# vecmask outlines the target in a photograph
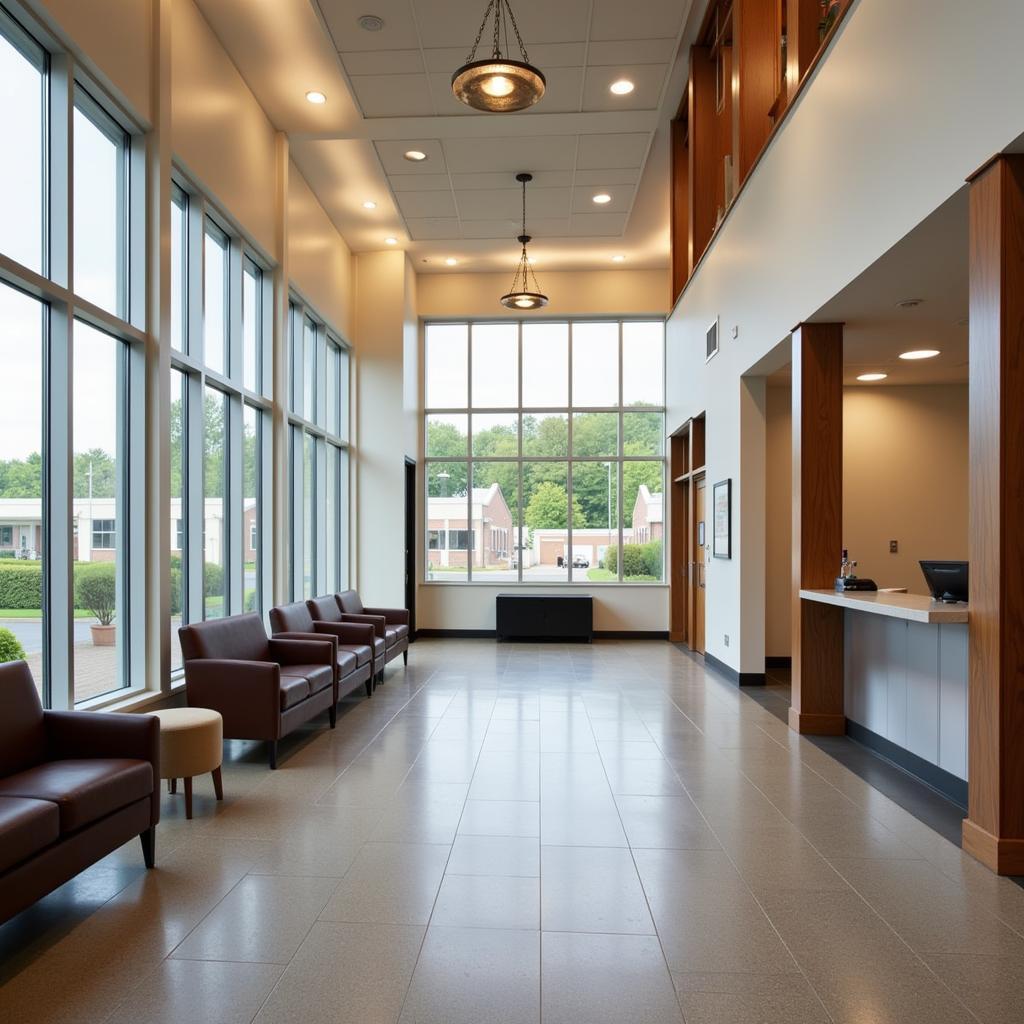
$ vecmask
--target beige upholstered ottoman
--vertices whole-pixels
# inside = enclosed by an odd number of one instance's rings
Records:
[[[154,713],[160,720],[160,778],[168,779],[170,792],[176,792],[177,778],[183,778],[187,818],[192,819],[192,780],[194,776],[212,772],[217,801],[223,799],[221,768],[223,739],[223,724],[221,715],[215,711],[203,708],[165,709]]]

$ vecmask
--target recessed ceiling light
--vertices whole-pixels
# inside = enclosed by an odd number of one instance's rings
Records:
[[[369,14],[365,14],[358,18],[358,24],[361,29],[371,32],[380,32],[384,27],[384,20],[378,16]]]
[[[389,237],[385,239],[385,243],[390,246],[398,245],[398,239],[394,237]]]
[[[932,349],[922,349],[920,350],[913,350],[906,352],[900,354],[899,358],[906,360],[919,360],[932,358],[940,355],[940,351]]]
[[[619,79],[610,86],[610,91],[616,95],[627,95],[633,91],[635,87],[633,82],[627,79]]]
[[[625,262],[626,258],[625,255],[618,254],[611,257],[612,261],[618,263]]]
[[[596,204],[603,205],[611,202],[612,196],[606,193],[600,193],[592,196],[592,201]]]
[[[414,162],[421,162],[427,160],[427,154],[422,151],[412,149],[404,153],[404,158],[409,161]]]
[[[458,264],[458,260],[450,257],[445,259],[445,264],[448,266],[455,266]]]
[[[326,103],[326,95],[320,91],[313,90],[306,92],[305,97],[309,103],[316,105],[322,105]]]
[[[912,298],[899,301],[896,307],[903,309],[908,309],[915,308],[923,303],[923,300],[918,298]]]
[[[363,208],[369,210],[373,210],[377,208],[377,203],[371,200],[367,200],[362,203]]]
[[[877,382],[886,379],[888,375],[885,373],[877,372],[879,373],[867,373],[858,375],[856,379],[863,382]]]

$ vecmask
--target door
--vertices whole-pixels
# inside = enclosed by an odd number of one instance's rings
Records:
[[[692,564],[691,589],[693,596],[693,628],[691,649],[700,654],[705,653],[705,555],[707,544],[707,532],[705,524],[706,512],[706,479],[702,476],[695,481],[694,496],[694,529],[693,546],[694,560]]]
[[[409,612],[409,624],[410,640],[414,640],[416,632],[415,604],[416,594],[416,543],[417,529],[416,506],[417,483],[416,462],[406,457],[405,462],[405,606]]]

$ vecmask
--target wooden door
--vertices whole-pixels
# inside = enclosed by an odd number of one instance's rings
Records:
[[[696,479],[694,486],[694,533],[692,547],[694,557],[691,584],[693,615],[693,625],[691,650],[704,655],[705,649],[705,552],[709,535],[705,525],[706,509],[706,481],[703,475]]]

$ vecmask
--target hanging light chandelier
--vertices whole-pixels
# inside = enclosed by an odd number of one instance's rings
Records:
[[[523,247],[510,292],[501,297],[500,301],[505,307],[516,310],[532,310],[542,308],[548,304],[548,296],[542,293],[527,253],[527,245],[532,239],[526,232],[526,184],[532,180],[532,173],[518,173],[515,179],[522,184],[522,234],[517,238]]]
[[[543,72],[530,64],[509,0],[489,0],[478,34],[465,64],[456,71],[452,78],[452,89],[456,98],[475,109],[487,112],[512,112],[527,108],[538,102],[544,95],[546,82]],[[489,17],[493,17],[493,40],[491,57],[481,60],[475,58]],[[514,33],[521,59],[511,59],[509,41],[509,22]],[[501,46],[504,35],[504,52]]]

